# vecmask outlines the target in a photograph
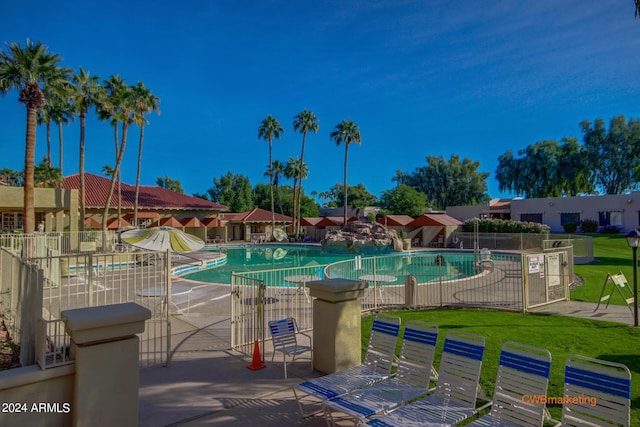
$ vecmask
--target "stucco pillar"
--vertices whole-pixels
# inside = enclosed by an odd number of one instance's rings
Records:
[[[313,363],[314,369],[327,374],[347,369],[361,364],[361,304],[359,300],[364,294],[364,289],[368,286],[367,282],[342,279],[327,279],[307,283],[311,296],[316,297],[313,302]]]
[[[104,306],[65,310],[61,314],[71,338],[71,351],[76,361],[76,371],[74,383],[74,396],[72,406],[72,414],[73,426],[116,426],[120,427],[137,426],[138,422],[139,356],[139,339],[135,334],[143,332],[145,327],[145,321],[151,317],[151,311],[135,303],[125,303]]]

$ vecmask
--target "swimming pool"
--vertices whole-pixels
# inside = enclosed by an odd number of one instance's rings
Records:
[[[354,259],[356,254],[341,254],[323,253],[319,246],[291,245],[246,245],[242,246],[230,246],[211,248],[212,252],[222,251],[227,255],[226,262],[217,262],[212,268],[202,268],[177,274],[186,279],[211,283],[231,283],[231,272],[239,273],[302,267],[322,267],[333,264],[329,272],[330,277],[350,277],[354,269],[353,263],[345,263],[339,262]],[[377,257],[376,268],[373,268],[374,257],[363,257],[359,271],[361,275],[375,271],[379,274],[394,275],[398,284],[409,273],[426,282],[436,280],[459,278],[475,274],[473,254],[443,251],[429,251],[416,253],[393,253],[385,256]],[[438,265],[438,256],[446,260],[442,265]]]
[[[306,245],[261,245],[227,246],[209,248],[213,252],[221,251],[227,255],[226,263],[211,268],[201,269],[184,274],[178,274],[186,279],[214,283],[231,283],[231,273],[301,267],[324,266],[335,262],[354,258],[356,254],[331,254],[323,253],[320,246]]]

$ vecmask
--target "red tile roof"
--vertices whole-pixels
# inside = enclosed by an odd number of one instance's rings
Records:
[[[202,222],[196,217],[187,217],[189,218],[184,218],[179,222],[181,223],[183,227],[202,227],[204,226]]]
[[[377,218],[377,222],[383,225],[392,226],[403,226],[407,225],[413,221],[415,221],[413,217],[406,215],[387,215],[383,217]]]
[[[87,217],[84,222],[85,224],[85,228],[90,229],[101,229],[102,227],[101,223],[99,221],[92,217]]]
[[[216,217],[217,218],[205,218],[201,220],[202,224],[206,227],[221,227],[225,226],[227,221],[221,219]]]
[[[324,217],[321,221],[316,224],[318,226],[342,226],[344,222],[344,218],[342,217]]]
[[[162,226],[166,226],[170,227],[179,228],[183,227],[183,226],[175,217],[171,216],[171,217],[162,218],[160,221],[160,225]]]
[[[407,225],[411,227],[430,226],[455,226],[462,225],[462,222],[456,219],[445,214],[424,214],[413,221]]]
[[[222,205],[199,198],[176,192],[156,186],[140,186],[139,193],[139,209],[163,209],[217,210],[228,210],[226,206]],[[85,173],[85,185],[86,189],[85,200],[86,208],[104,208],[111,183],[110,179],[93,174]],[[133,209],[135,196],[135,186],[121,183],[122,207],[126,209]],[[66,189],[80,189],[79,173],[64,177],[62,187]],[[116,208],[118,203],[117,190],[111,199],[111,207]]]
[[[255,208],[250,211],[238,213],[225,213],[223,219],[226,220],[238,222],[271,222],[272,217],[271,212],[260,208]],[[282,224],[282,215],[279,213],[275,213],[275,221]],[[291,222],[292,218],[285,215],[283,220],[286,222]]]
[[[107,229],[118,229],[124,227],[131,227],[131,225],[128,221],[123,218],[121,218],[119,222],[117,216],[116,218],[112,218],[107,221]]]
[[[306,218],[301,218],[300,223],[301,226],[315,226],[325,218],[319,217],[308,217]]]

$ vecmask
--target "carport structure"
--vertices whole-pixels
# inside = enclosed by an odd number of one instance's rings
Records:
[[[451,235],[460,229],[462,222],[446,214],[424,214],[415,219],[406,226],[409,230],[408,234],[411,239],[414,246],[431,247],[447,247],[454,243],[451,240]]]

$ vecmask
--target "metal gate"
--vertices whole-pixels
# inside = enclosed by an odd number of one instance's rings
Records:
[[[60,313],[64,310],[129,302],[135,302],[148,308],[152,314],[152,318],[146,321],[144,332],[140,334],[140,366],[147,366],[168,363],[170,354],[170,334],[171,322],[170,311],[180,310],[181,301],[172,300],[171,294],[170,265],[170,254],[158,252],[135,252],[115,253],[83,253],[32,259],[43,270],[43,291],[42,320],[46,326],[47,343],[65,339],[64,326],[60,319]]]
[[[306,286],[306,281],[318,280],[324,277],[323,267],[314,266],[265,271],[247,272],[232,275],[231,318],[231,348],[246,354],[251,354],[255,340],[264,341],[266,337],[266,326],[270,320],[277,320],[286,317],[294,317],[300,330],[310,330],[312,326],[312,301]]]
[[[542,253],[532,254],[525,254],[524,261],[523,275],[526,301],[526,309],[530,309],[553,302],[565,300],[569,297],[569,286],[573,279],[573,274],[572,249],[570,246],[551,250],[547,250]]]

